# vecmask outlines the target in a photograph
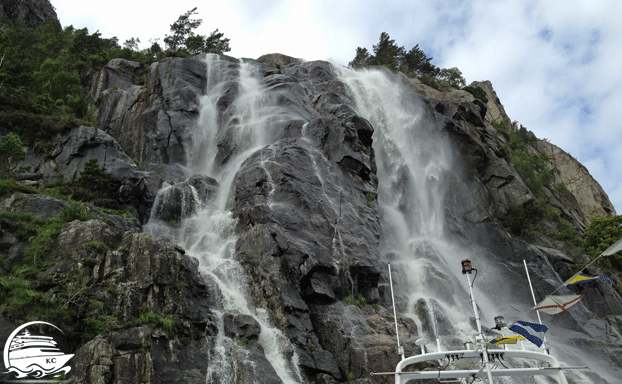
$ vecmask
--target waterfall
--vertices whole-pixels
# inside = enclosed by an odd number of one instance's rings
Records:
[[[355,285],[348,268],[347,247],[348,234],[341,223],[342,199],[344,210],[348,207],[348,198],[339,184],[339,177],[323,148],[318,148],[306,123],[319,115],[296,107],[295,98],[287,99],[287,89],[279,90],[278,79],[261,78],[257,62],[207,55],[206,91],[201,100],[199,117],[192,138],[186,146],[187,167],[193,175],[184,182],[166,186],[159,191],[146,230],[178,244],[199,261],[199,269],[213,290],[217,305],[211,309],[217,334],[211,336],[206,383],[252,382],[254,372],[241,376],[255,364],[247,350],[225,335],[224,315],[235,313],[253,317],[261,328],[258,342],[280,381],[287,384],[303,382],[294,349],[285,335],[271,324],[269,311],[255,307],[249,292],[250,279],[234,255],[238,238],[235,229],[237,223],[231,212],[231,191],[235,176],[249,157],[265,172],[265,202],[272,211],[292,209],[279,200],[279,178],[272,179],[270,168],[279,155],[276,141],[284,137],[287,124],[295,120],[299,131],[293,129],[286,134],[295,144],[313,179],[313,197],[323,203],[306,208],[329,210],[332,244],[327,245],[336,273],[348,279],[353,290]],[[347,86],[354,110],[374,126],[373,142],[378,176],[378,202],[381,230],[379,255],[393,264],[394,281],[399,287],[398,308],[400,315],[414,320],[422,337],[439,341],[438,346],[444,350],[461,348],[464,341],[474,341],[473,314],[466,280],[460,269],[460,260],[471,259],[479,270],[474,289],[483,325],[490,328],[496,315],[503,314],[510,320],[538,321],[524,309],[531,306],[524,296],[513,302],[516,289],[527,289],[523,271],[513,271],[490,251],[464,238],[456,240],[454,228],[446,221],[448,188],[454,181],[461,165],[454,163],[450,141],[429,108],[410,87],[380,71],[354,71],[333,66],[339,81]],[[578,351],[561,351],[561,361],[576,365],[583,356]],[[570,373],[581,382],[591,382],[579,373]],[[437,348],[433,343],[428,350]]]
[[[381,230],[380,256],[393,265],[394,281],[402,295],[397,301],[401,316],[412,318],[418,326],[420,337],[438,341],[442,350],[461,349],[464,341],[474,341],[476,332],[472,319],[473,314],[466,279],[461,273],[460,260],[471,259],[479,270],[474,287],[482,324],[487,327],[494,327],[493,317],[503,313],[508,321],[524,320],[537,322],[534,312],[529,312],[533,302],[517,300],[516,289],[528,290],[524,269],[513,271],[497,260],[504,255],[494,255],[489,251],[467,241],[458,242],[450,236],[445,217],[445,194],[451,178],[455,176],[459,167],[452,159],[449,140],[438,127],[433,114],[428,111],[413,89],[377,70],[353,70],[335,67],[340,79],[349,88],[354,107],[361,117],[368,119],[374,127],[373,144],[376,154]],[[585,364],[590,358],[581,354],[572,343],[565,340],[562,335],[550,335],[549,341],[553,340],[554,350],[562,364],[575,365]],[[566,376],[582,382],[598,382],[578,371],[568,371]],[[520,382],[548,383],[544,377],[524,378]],[[514,384],[516,379],[498,378],[499,382]],[[434,351],[437,343],[431,343],[427,349]],[[526,349],[536,348],[525,344]]]
[[[404,85],[392,81],[380,71],[354,71],[340,69],[341,81],[347,84],[352,93],[355,109],[374,126],[373,145],[376,153],[377,173],[379,181],[378,194],[382,232],[380,250],[382,256],[399,265],[399,269],[403,271],[397,279],[402,292],[409,292],[405,305],[401,306],[402,314],[413,318],[430,339],[440,338],[470,328],[466,291],[454,272],[464,254],[456,251],[445,236],[444,201],[446,187],[453,167],[448,139],[436,128],[435,121],[424,115],[422,104],[412,90],[406,89]]]
[[[222,316],[229,311],[251,316],[262,326],[258,341],[263,349],[266,357],[284,384],[301,383],[295,353],[289,359],[285,355],[293,350],[287,338],[271,324],[268,311],[254,306],[253,300],[248,295],[248,278],[244,269],[235,259],[234,252],[237,239],[235,232],[236,221],[227,205],[232,182],[243,161],[253,153],[269,144],[271,127],[288,113],[276,106],[261,79],[256,63],[208,54],[205,59],[207,63],[207,80],[206,93],[201,100],[200,113],[191,147],[188,151],[188,164],[194,175],[204,175],[216,180],[220,188],[213,198],[205,201],[197,201],[195,188],[190,186],[195,196],[194,209],[182,209],[181,221],[172,226],[160,217],[161,203],[177,197],[170,195],[171,187],[161,188],[154,204],[151,217],[146,230],[155,235],[167,238],[183,247],[189,255],[198,259],[200,263],[199,269],[211,286],[217,287],[218,307],[212,311],[217,317],[218,335],[211,340],[214,345],[210,349],[206,383],[233,383],[241,374],[231,351],[237,351],[236,356],[244,356],[243,347],[224,335]],[[249,359],[244,369],[254,366]]]

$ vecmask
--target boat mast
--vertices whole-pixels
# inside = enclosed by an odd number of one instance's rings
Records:
[[[525,259],[523,259],[524,264],[532,296],[534,304],[534,306],[537,306],[537,302],[535,296],[533,288],[528,269]],[[547,342],[546,341],[546,337],[547,336],[543,335],[543,341],[546,353],[550,355],[550,353]],[[539,311],[536,311],[539,323],[540,324],[542,324],[541,316]]]
[[[390,283],[392,301],[393,307],[394,317],[396,332],[398,350],[398,354],[400,354],[402,360],[404,360],[405,359],[404,350],[400,343],[398,327],[395,301],[394,297],[392,281],[391,268],[390,263],[388,263],[388,267]]]
[[[478,309],[474,298],[473,287],[477,274],[477,269],[473,268],[470,260],[462,260],[462,273],[466,275],[470,293],[470,297],[477,326],[476,349],[468,348],[461,350],[440,351],[425,353],[426,338],[415,341],[416,345],[421,346],[421,354],[404,358],[403,348],[400,344],[397,323],[396,309],[393,294],[391,271],[389,263],[389,272],[399,352],[402,358],[393,372],[371,372],[370,376],[393,376],[396,384],[404,384],[413,380],[434,380],[444,382],[443,380],[460,380],[466,378],[477,380],[488,379],[488,384],[494,384],[493,377],[536,376],[547,376],[560,384],[568,384],[563,371],[569,369],[590,369],[586,366],[561,366],[556,358],[548,353],[514,349],[488,349],[483,333]],[[530,367],[510,368],[502,364],[503,369],[495,365],[493,370],[491,361],[502,360],[508,358],[514,358],[535,360],[541,362],[540,366]],[[446,366],[436,370],[419,370],[410,368],[418,363],[440,361],[446,360]],[[458,361],[469,364],[471,368],[463,369],[446,369],[453,363],[458,368]],[[495,318],[495,322],[500,326],[502,319]],[[479,367],[474,367],[474,362],[483,362]],[[476,272],[475,277],[471,279],[472,270]]]
[[[474,298],[473,287],[473,283],[470,276],[473,270],[478,271],[473,268],[470,260],[464,260],[461,262],[462,266],[462,273],[466,275],[469,288],[470,292],[470,297],[476,321],[477,329],[479,336],[480,340],[476,340],[477,347],[483,346],[483,348],[486,348],[484,336],[482,330],[481,324],[479,316],[479,312]],[[489,383],[491,384],[495,383],[493,381],[490,363],[487,351],[483,351],[485,352],[481,354],[485,365],[488,377]]]

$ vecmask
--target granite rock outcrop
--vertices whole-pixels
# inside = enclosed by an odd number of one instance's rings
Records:
[[[47,18],[60,29],[61,25],[54,8],[48,0],[0,0],[0,16],[4,15],[11,20],[24,22],[26,26],[34,28],[43,22]]]
[[[57,263],[42,273],[41,290],[53,300],[68,300],[63,292],[71,276],[78,276],[84,293],[67,302],[85,322],[63,326],[81,336],[77,340],[73,382],[131,383],[204,382],[210,364],[214,364],[218,337],[231,339],[227,352],[240,369],[236,384],[282,382],[258,341],[262,326],[253,317],[235,310],[222,313],[218,288],[200,272],[201,264],[178,245],[142,232],[151,215],[169,224],[171,230],[203,208],[229,196],[224,203],[235,219],[233,256],[248,275],[248,294],[255,306],[263,310],[292,346],[282,353],[297,357],[301,383],[340,383],[356,377],[360,383],[370,383],[369,372],[392,371],[398,360],[386,265],[391,256],[380,254],[381,217],[373,125],[355,110],[353,96],[331,63],[320,61],[305,62],[276,53],[253,60],[222,57],[166,58],[147,67],[124,60],[113,60],[92,79],[88,98],[97,106],[98,128],[81,126],[55,139],[53,155],[43,160],[32,150],[26,162],[43,181],[77,178],[91,156],[110,172],[117,204],[134,208],[137,218],[129,219],[113,215],[65,224],[50,255]],[[409,86],[422,108],[425,119],[450,140],[454,158],[460,160],[450,176],[444,203],[448,235],[461,244],[476,244],[486,262],[516,270],[525,258],[536,273],[537,289],[542,293],[552,290],[560,279],[572,275],[575,260],[556,250],[515,240],[497,226],[513,205],[533,204],[535,197],[504,154],[507,139],[493,125],[508,118],[490,82],[472,83],[487,92],[487,104],[465,91],[438,92],[418,82],[385,73]],[[554,181],[567,184],[571,198],[547,188],[552,206],[580,232],[595,213],[616,214],[602,189],[577,162],[554,145],[540,141],[531,149],[547,154],[557,172]],[[604,343],[598,355],[607,364],[619,366],[621,300],[616,291],[607,287],[592,291],[586,311],[554,324],[573,330],[573,342],[587,347],[594,338]],[[273,112],[261,148],[248,148],[237,138],[235,106],[244,93],[239,76],[247,64],[259,74],[255,79],[266,96],[259,105]],[[2,212],[28,212],[48,218],[62,212],[67,203],[55,199],[15,195],[1,204]],[[419,352],[414,341],[432,326],[424,318],[430,304],[418,302],[413,309],[422,314],[419,323],[407,317],[398,319],[398,330],[408,353]],[[214,121],[221,127],[210,146],[201,146],[202,103],[209,94],[217,76],[219,94],[214,103]],[[246,152],[229,186],[201,173],[203,165],[199,160],[210,147],[214,169],[222,169]],[[17,262],[28,245],[6,230],[0,240],[0,249],[11,257],[4,259],[5,271]],[[517,294],[524,303],[532,297]],[[156,196],[166,189],[166,200]]]

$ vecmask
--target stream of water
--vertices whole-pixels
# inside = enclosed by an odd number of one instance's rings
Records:
[[[434,339],[471,329],[469,322],[468,309],[463,282],[451,271],[458,270],[465,253],[456,250],[445,237],[444,198],[449,176],[453,167],[449,142],[436,128],[435,122],[422,116],[422,106],[411,90],[401,89],[402,85],[393,82],[380,71],[354,71],[340,69],[341,80],[348,85],[354,99],[356,110],[374,125],[373,145],[376,153],[377,173],[379,179],[378,196],[382,230],[380,254],[399,269],[409,273],[400,273],[397,280],[401,292],[407,292],[406,303],[400,307],[402,314],[414,319],[420,329],[425,330],[429,339]]]
[[[206,175],[218,181],[220,192],[215,200],[200,206],[197,212],[184,219],[176,230],[154,218],[161,200],[167,200],[167,187],[162,188],[158,195],[147,230],[156,235],[167,238],[184,248],[188,254],[199,260],[201,273],[218,291],[218,308],[212,311],[217,315],[219,332],[210,351],[206,384],[226,384],[236,382],[238,371],[232,351],[236,350],[238,355],[244,355],[244,349],[224,335],[222,317],[225,313],[236,312],[251,316],[262,326],[258,342],[263,349],[266,357],[284,384],[293,384],[302,382],[298,368],[296,354],[287,359],[285,351],[293,350],[287,338],[271,324],[267,310],[255,307],[253,301],[248,294],[248,278],[244,269],[235,259],[234,253],[237,236],[234,229],[236,222],[227,204],[232,182],[243,161],[257,150],[269,144],[270,126],[288,113],[275,106],[272,98],[262,83],[257,63],[240,60],[236,62],[214,55],[207,55],[207,91],[201,102],[201,110],[193,145],[189,152],[188,162],[193,174]],[[226,154],[218,143],[228,143]],[[253,367],[252,361],[248,361],[247,367]]]
[[[375,129],[373,137],[379,183],[378,196],[382,232],[380,250],[381,257],[397,266],[396,281],[403,296],[399,309],[400,313],[415,320],[422,337],[438,341],[443,350],[459,348],[464,340],[474,340],[473,316],[466,280],[461,274],[460,261],[467,258],[477,259],[472,249],[448,240],[444,206],[446,189],[455,170],[449,142],[432,118],[424,115],[424,109],[413,90],[391,80],[381,71],[355,71],[334,66],[339,78],[350,89],[355,108]],[[216,198],[195,211],[188,207],[188,215],[176,228],[155,219],[160,202],[168,198],[171,186],[162,188],[154,205],[152,219],[146,227],[150,233],[170,239],[199,260],[201,273],[217,289],[219,306],[212,311],[219,316],[219,331],[210,352],[206,382],[216,384],[236,382],[236,368],[231,358],[231,351],[243,352],[232,339],[224,336],[222,315],[233,311],[252,316],[261,326],[259,341],[269,362],[284,384],[302,383],[295,353],[285,353],[293,349],[285,336],[271,324],[266,310],[255,307],[248,293],[248,276],[233,255],[237,236],[234,229],[236,223],[227,204],[232,182],[243,161],[262,147],[262,161],[270,161],[270,147],[275,123],[288,116],[288,111],[279,107],[261,79],[256,63],[222,58],[207,55],[207,85],[192,146],[188,151],[188,163],[192,173],[208,176],[218,181],[220,192]],[[496,288],[483,281],[500,281],[499,269],[492,264],[479,275],[475,291],[483,324],[490,327],[499,307],[496,297],[512,297],[508,287]],[[343,252],[340,234],[336,233],[332,248],[339,269],[339,256]],[[321,154],[309,147],[314,167],[320,167]],[[336,210],[340,205],[323,190],[326,198]],[[322,189],[331,183],[320,179]],[[274,189],[270,186],[268,204]],[[302,141],[306,140],[304,125]],[[188,200],[198,200],[193,194]]]
[[[381,71],[371,70],[354,71],[344,68],[335,67],[341,81],[348,85],[357,112],[374,126],[373,146],[376,153],[381,229],[380,255],[393,266],[394,281],[402,295],[397,301],[400,315],[411,318],[416,322],[420,335],[432,341],[428,346],[428,351],[462,349],[464,341],[475,341],[476,335],[467,281],[461,273],[460,260],[471,259],[479,270],[474,285],[474,292],[482,325],[493,328],[495,315],[504,314],[509,321],[523,320],[538,322],[529,302],[514,302],[516,283],[526,290],[528,286],[524,269],[511,271],[497,259],[503,255],[493,255],[474,244],[458,243],[449,236],[445,216],[445,197],[450,178],[455,175],[459,166],[452,159],[449,140],[438,127],[433,116],[425,114],[425,108],[413,90],[406,85],[391,79]],[[577,365],[586,364],[586,357],[578,355],[573,345],[558,337],[555,350],[563,364]],[[545,377],[497,378],[498,383],[549,383]],[[567,376],[584,383],[593,381],[578,371],[570,371]],[[517,281],[514,285],[508,284],[507,278]],[[526,349],[537,350],[527,342]]]

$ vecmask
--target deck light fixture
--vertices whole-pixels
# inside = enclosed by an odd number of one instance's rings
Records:
[[[494,329],[500,330],[508,325],[504,322],[504,317],[502,316],[498,316],[494,318],[495,323],[496,327],[495,325]]]
[[[422,355],[426,353],[425,348],[425,344],[426,346],[429,342],[429,340],[425,338],[420,338],[415,341],[415,344],[420,347]]]

